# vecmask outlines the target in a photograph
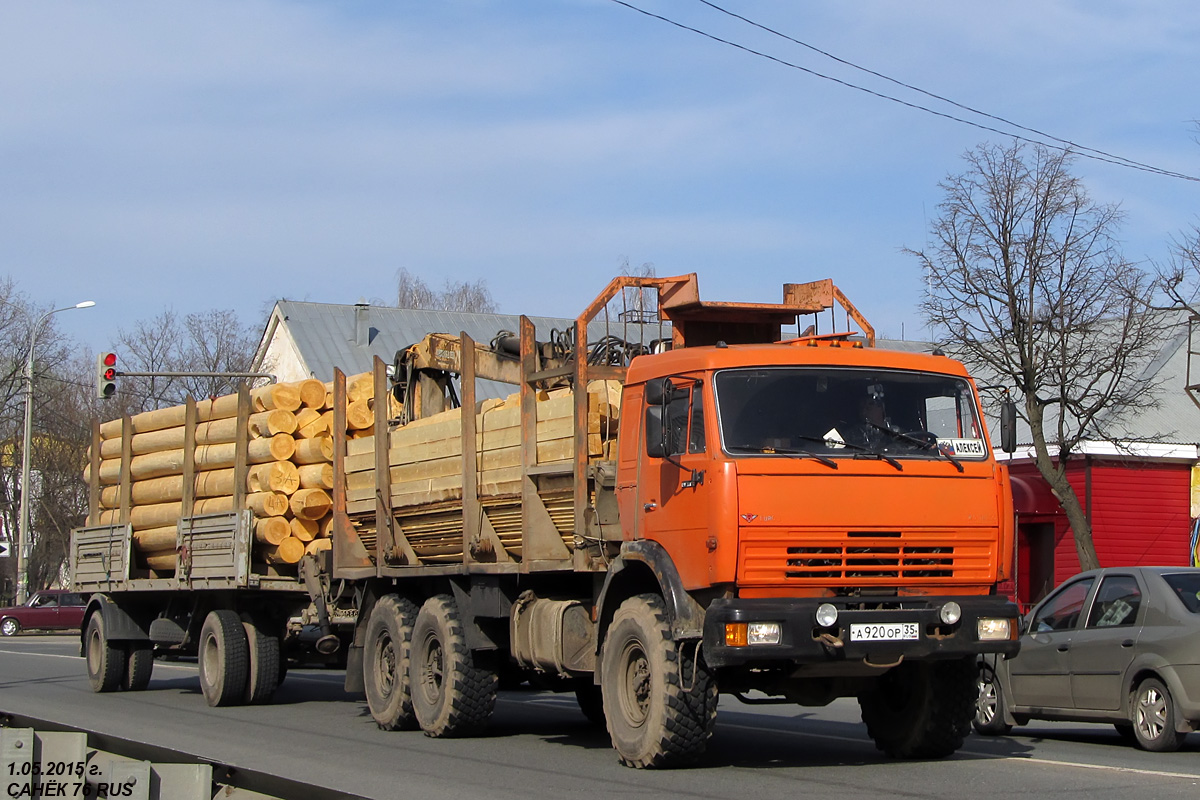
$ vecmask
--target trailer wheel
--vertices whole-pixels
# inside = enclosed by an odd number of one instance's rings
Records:
[[[89,619],[84,639],[87,671],[92,690],[97,693],[114,691],[120,688],[126,664],[125,654],[116,646],[109,641],[106,632],[101,611],[96,611]]]
[[[141,691],[147,688],[152,675],[154,660],[153,645],[141,643],[132,643],[125,654],[124,672],[121,681],[121,689],[128,691]]]
[[[974,729],[982,735],[993,736],[1006,734],[1011,731],[1011,726],[1005,722],[1005,702],[999,680],[996,674],[990,667],[980,666],[976,683],[977,693],[975,716],[973,722]]]
[[[395,595],[387,595],[377,601],[369,617],[366,636],[366,651],[363,663],[365,692],[369,709],[379,728],[386,730],[416,730],[419,725],[413,709],[411,675],[411,654],[413,627],[419,611],[413,602]]]
[[[209,706],[227,706],[241,703],[244,699],[248,678],[249,646],[240,618],[232,610],[214,610],[207,615],[201,630],[198,654],[199,677],[202,691]]]
[[[859,696],[862,718],[877,748],[895,758],[942,758],[955,752],[961,745],[970,728],[976,707],[977,691],[977,666],[972,658],[948,661],[928,662],[905,662],[885,673],[872,690]]]
[[[416,617],[412,637],[411,660],[411,687],[413,708],[420,726],[428,736],[442,738],[476,735],[484,729],[494,707],[498,683],[497,671],[478,666],[474,655],[467,645],[459,613],[452,597],[445,595],[436,595],[425,602]]]
[[[617,610],[602,646],[602,667],[603,711],[614,747],[624,765],[638,768],[674,766],[691,762],[702,754],[713,731],[718,700],[716,683],[697,650],[689,644],[678,646],[674,643],[661,598],[646,594],[626,599]]]
[[[256,622],[243,620],[242,625],[246,636],[249,659],[247,680],[243,701],[248,704],[261,704],[270,702],[280,682],[280,639],[266,630]]]

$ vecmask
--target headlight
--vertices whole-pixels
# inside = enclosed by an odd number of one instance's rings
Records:
[[[776,622],[751,622],[748,626],[747,636],[749,645],[770,644],[779,644],[781,641],[781,625]]]
[[[1011,639],[1012,621],[1006,618],[980,618],[977,622],[977,633],[979,641],[1004,641]]]
[[[817,607],[815,614],[815,618],[818,625],[822,627],[831,627],[836,623],[838,616],[838,611],[836,607],[829,603],[824,603]]]
[[[941,607],[939,615],[942,622],[949,625],[957,623],[961,618],[961,608],[957,602],[949,601]]]

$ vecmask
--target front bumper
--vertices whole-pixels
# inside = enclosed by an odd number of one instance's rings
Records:
[[[982,653],[1017,654],[1016,632],[1019,613],[1014,603],[1001,596],[944,597],[872,599],[870,608],[859,598],[786,598],[720,599],[713,601],[705,613],[703,644],[704,657],[710,667],[805,665],[826,664],[839,661],[863,662],[883,666],[903,660],[920,660],[962,657]],[[781,628],[780,643],[733,646],[726,643],[726,623],[777,622]],[[854,641],[850,635],[852,624],[893,625],[904,622],[917,622],[918,638],[895,641]],[[1009,618],[1012,638],[1000,641],[979,641],[976,622],[981,618]],[[819,605],[829,602],[839,609],[837,621],[831,627],[819,627],[814,616]],[[938,615],[942,606],[953,599],[962,609],[961,618],[951,626],[943,623]]]

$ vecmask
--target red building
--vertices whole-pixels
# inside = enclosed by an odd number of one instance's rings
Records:
[[[1195,445],[1147,445],[1138,448],[1139,456],[1116,454],[1116,448],[1091,446],[1069,463],[1067,475],[1091,523],[1095,549],[1101,566],[1168,565],[1192,565],[1191,472],[1197,456]],[[1060,505],[1030,459],[1018,456],[1010,462],[1018,536],[1015,595],[1023,607],[1040,599],[1057,584],[1081,570],[1073,534]]]

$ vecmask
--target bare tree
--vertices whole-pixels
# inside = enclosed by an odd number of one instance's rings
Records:
[[[945,179],[939,217],[932,223],[929,249],[911,252],[923,264],[928,290],[922,306],[937,337],[975,372],[1014,386],[1031,433],[1035,465],[1058,499],[1073,530],[1081,568],[1098,567],[1089,520],[1067,477],[1067,462],[1086,439],[1107,439],[1130,410],[1153,404],[1155,387],[1141,370],[1161,342],[1162,325],[1135,298],[1148,296],[1151,282],[1138,267],[1123,258],[1113,236],[1120,220],[1118,208],[1093,202],[1071,170],[1071,156],[1066,153],[1014,143],[1007,146],[984,144],[965,154],[968,170]]]
[[[121,372],[223,372],[236,373],[249,371],[259,342],[258,330],[243,323],[232,310],[219,310],[190,314],[181,320],[173,311],[167,310],[155,317],[138,321],[129,329],[120,329],[114,349],[118,352]],[[189,394],[195,397],[217,396],[235,391],[238,379],[221,377],[121,377],[118,382],[118,400],[105,408],[105,416],[112,417],[182,403]]]
[[[54,316],[44,318],[35,341],[30,448],[31,467],[28,504],[30,512],[29,544],[32,548],[28,566],[31,588],[43,588],[59,578],[70,528],[80,522],[87,500],[79,495],[84,460],[81,453],[87,447],[87,422],[74,413],[67,421],[64,403],[84,385],[68,358],[75,347],[56,329]],[[19,525],[22,486],[20,466],[23,460],[25,389],[24,373],[32,326],[53,305],[37,306],[18,290],[12,279],[0,276],[0,442],[3,446],[3,456],[0,460],[0,523],[5,541],[14,542]],[[4,584],[0,586],[0,595],[10,596],[15,586],[17,558],[4,559]]]
[[[1172,252],[1167,262],[1157,267],[1159,283],[1171,307],[1188,310],[1192,315],[1200,315],[1200,234],[1200,225],[1197,225],[1172,242]]]
[[[396,273],[397,287],[397,308],[440,310],[477,313],[496,313],[497,309],[485,280],[481,279],[471,282],[456,282],[447,280],[442,291],[432,290],[424,280],[401,267]]]

